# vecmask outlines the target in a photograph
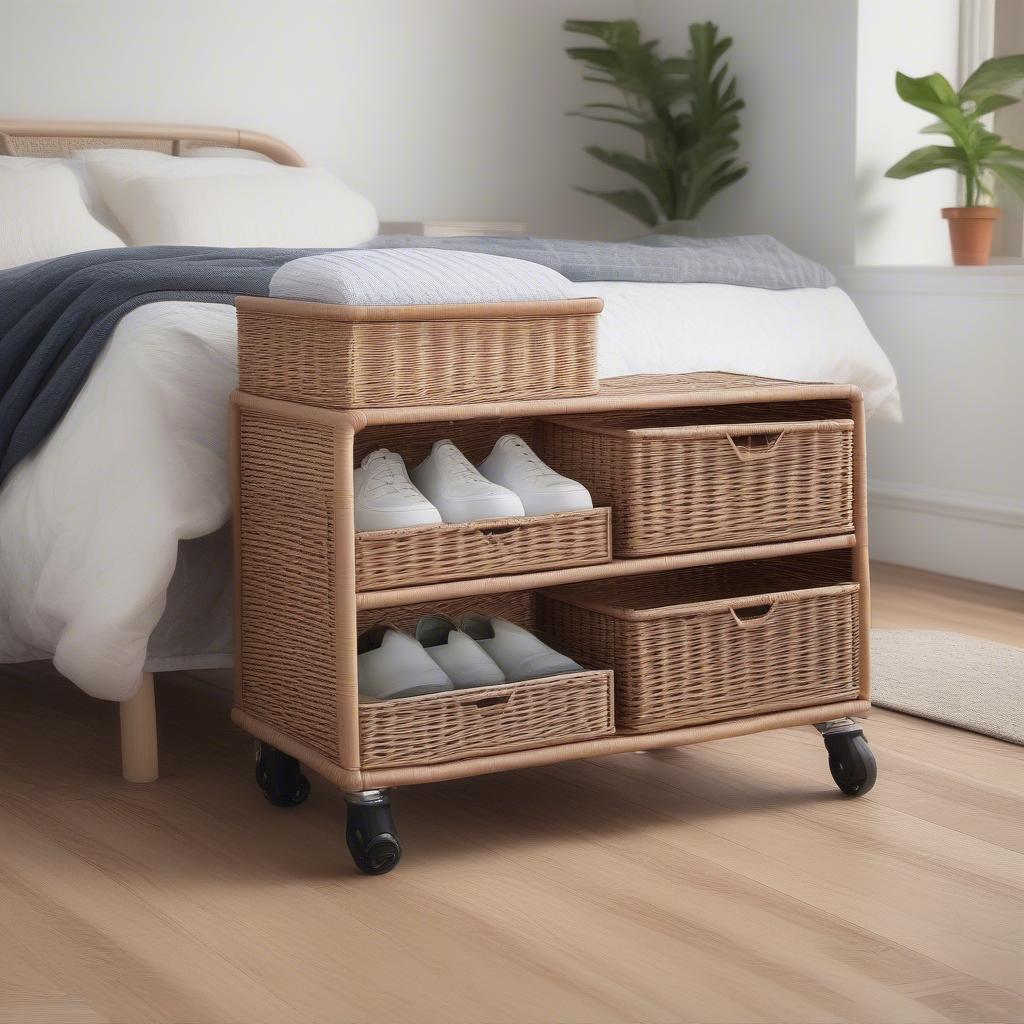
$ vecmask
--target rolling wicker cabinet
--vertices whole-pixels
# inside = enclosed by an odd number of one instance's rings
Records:
[[[795,725],[815,725],[823,734],[834,779],[845,793],[865,793],[874,781],[874,760],[853,717],[869,711],[869,602],[863,401],[855,387],[703,373],[605,380],[595,395],[337,409],[238,390],[231,399],[235,544],[237,667],[233,720],[258,739],[258,780],[272,803],[299,804],[309,790],[301,763],[344,789],[349,806],[348,843],[359,868],[373,875],[391,870],[401,856],[387,789],[614,753],[683,745]],[[449,437],[475,462],[509,430],[524,436],[552,466],[590,486],[597,507],[591,513],[356,535],[353,519],[353,468],[366,452],[383,445],[418,461],[436,438]],[[575,675],[393,701],[360,702],[357,684],[357,636],[378,621],[408,628],[426,611],[496,613],[535,630],[587,669]]]

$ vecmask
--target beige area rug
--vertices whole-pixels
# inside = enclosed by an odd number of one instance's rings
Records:
[[[916,630],[873,629],[871,634],[872,704],[1024,745],[1024,649],[951,632]]]

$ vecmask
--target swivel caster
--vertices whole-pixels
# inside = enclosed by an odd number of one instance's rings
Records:
[[[294,758],[268,745],[256,741],[256,780],[268,800],[277,807],[292,807],[300,805],[308,798],[311,788],[308,778],[303,774],[299,762]]]
[[[877,775],[876,761],[861,728],[848,720],[815,726],[821,732],[828,754],[830,772],[839,789],[845,794],[852,796],[862,796],[871,790],[875,783]]]
[[[383,875],[394,869],[401,859],[402,849],[392,816],[389,797],[385,791],[371,790],[346,794],[347,816],[346,838],[349,850],[358,869],[367,875]]]

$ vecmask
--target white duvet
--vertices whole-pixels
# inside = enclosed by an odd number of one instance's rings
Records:
[[[235,313],[231,306],[165,301],[137,309],[123,319],[71,409],[44,445],[14,471],[0,491],[0,663],[53,657],[56,667],[89,694],[118,701],[130,697],[146,659],[148,640],[164,611],[167,588],[175,567],[179,540],[207,535],[223,525],[231,513],[227,468],[227,399],[237,380]],[[576,286],[581,295],[601,294],[606,303],[599,327],[599,370],[602,378],[635,373],[674,373],[716,369],[792,379],[852,382],[863,390],[869,411],[898,418],[899,401],[893,369],[847,296],[840,289],[770,291],[722,285],[601,283]],[[190,652],[184,635],[177,664],[187,666]],[[215,571],[230,572],[226,559]]]

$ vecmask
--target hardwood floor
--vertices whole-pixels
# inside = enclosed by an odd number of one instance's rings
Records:
[[[945,630],[972,635],[1015,646],[1024,647],[1024,592],[940,575],[894,565],[875,563],[872,567],[872,618],[874,627]]]
[[[400,791],[394,799],[407,856],[396,873],[376,880],[355,875],[344,847],[342,797],[319,779],[308,804],[287,812],[267,805],[253,784],[250,741],[227,722],[228,695],[184,674],[157,678],[163,779],[151,786],[132,786],[118,778],[117,710],[32,667],[5,668],[0,695],[0,1021],[13,1022],[440,1022],[780,1022],[1017,1022],[1024,1019],[1024,810],[1020,747],[878,710],[866,727],[880,764],[880,783],[861,801],[841,797],[831,784],[821,741],[811,729],[785,730],[655,754],[633,754]],[[1012,637],[1020,606],[968,599],[961,585],[882,570],[876,575],[876,624],[947,628],[961,600],[963,623],[1001,621]]]

